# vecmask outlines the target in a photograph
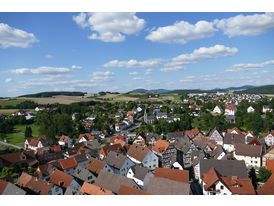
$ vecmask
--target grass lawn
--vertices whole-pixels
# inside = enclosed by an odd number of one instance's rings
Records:
[[[26,101],[22,99],[10,99],[2,102],[0,102],[1,107],[4,108],[6,107],[4,106],[15,106],[20,103]]]
[[[21,143],[25,141],[25,137],[17,134],[15,133],[9,133],[11,134],[7,134],[5,138],[6,139],[9,141],[7,142],[13,144],[20,143]]]
[[[39,126],[35,125],[37,124],[32,124],[30,125],[16,125],[14,129],[19,132],[23,132],[24,134],[26,127],[26,126],[30,126],[32,130],[32,135],[34,136],[38,136],[40,135],[38,129],[39,131]]]

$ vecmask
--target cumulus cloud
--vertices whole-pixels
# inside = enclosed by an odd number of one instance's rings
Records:
[[[139,77],[134,77],[133,80],[143,80],[145,78]]]
[[[89,25],[88,24],[86,17],[87,19],[87,14],[82,12],[78,15],[76,16],[71,17],[73,18],[73,22],[74,20],[80,27],[85,28]]]
[[[145,38],[154,42],[169,42],[182,43],[186,43],[191,40],[212,37],[217,30],[213,27],[215,25],[211,22],[203,21],[199,21],[195,24],[191,24],[185,21],[179,21],[181,22],[176,22],[172,25],[164,27],[160,27],[155,30],[150,32],[150,34]]]
[[[108,71],[102,72],[104,71],[95,71],[97,72],[93,72],[92,76],[92,80],[90,81],[109,81],[113,80],[114,76],[114,72]]]
[[[251,36],[258,35],[264,32],[269,30],[274,29],[274,13],[265,13],[263,14],[243,15],[241,14],[234,17],[232,17],[225,19],[218,20],[214,20],[214,24],[215,24],[217,28],[223,31],[226,36],[232,37],[240,35]]]
[[[71,69],[72,68],[73,69],[77,69],[78,70],[82,69],[82,66],[72,65]]]
[[[4,81],[7,83],[12,82],[14,80],[12,78],[8,78]]]
[[[32,44],[38,41],[34,35],[35,34],[25,32],[25,31],[11,27],[8,24],[0,23],[0,47],[5,48],[13,47],[17,47],[26,48],[31,47]]]
[[[172,61],[171,65],[182,64],[193,64],[203,60],[210,59],[218,58],[222,57],[235,55],[238,51],[238,49],[237,48],[233,48],[227,47],[223,45],[214,45],[216,46],[208,47],[202,47],[193,51],[193,53],[189,54],[183,54],[176,57],[172,59]]]
[[[146,69],[145,72],[146,75],[148,75],[152,74],[153,70],[151,69]]]
[[[11,70],[12,73],[17,74],[28,74],[45,75],[53,75],[69,73],[71,70],[69,68],[57,67],[52,67],[42,66],[42,67],[30,69],[31,68],[22,68]]]
[[[50,54],[46,54],[45,57],[45,58],[50,59],[54,57]]]
[[[265,67],[269,65],[273,65],[274,64],[274,60],[269,60],[271,61],[267,61],[259,64],[236,64],[229,68],[224,71],[229,72],[239,72],[244,71],[257,70]]]
[[[125,61],[113,60],[103,65],[105,67],[112,67],[129,68],[141,68],[157,66],[161,64],[161,59],[151,59],[143,61],[139,61],[132,59],[128,61]]]
[[[138,72],[134,71],[136,72],[131,72],[128,74],[133,75],[138,75]]]
[[[182,79],[184,80],[180,80],[180,82],[185,83],[194,81],[190,79]]]
[[[143,29],[145,25],[145,20],[137,17],[135,13],[121,12],[96,12],[92,13],[80,13],[78,16],[74,16],[73,19],[76,23],[82,27],[82,28],[89,27],[93,33],[89,36],[89,39],[96,40],[100,40],[106,42],[121,42],[125,40],[125,35],[129,35],[137,33]]]
[[[178,66],[174,65],[173,67],[172,65],[169,67],[165,67],[160,69],[161,72],[165,72],[178,71],[185,70],[187,69],[183,66]]]

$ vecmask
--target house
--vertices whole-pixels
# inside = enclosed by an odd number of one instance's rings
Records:
[[[86,168],[90,171],[97,176],[102,169],[104,168],[106,163],[100,160],[98,160],[94,158],[90,158],[86,164],[85,167]]]
[[[45,136],[37,136],[39,137],[34,137],[26,139],[25,142],[25,150],[34,150],[36,153],[37,148],[39,148],[47,146],[52,144],[53,142],[53,140],[49,138],[48,138]]]
[[[185,136],[187,136],[190,140],[194,140],[196,136],[200,136],[203,135],[198,128],[195,128],[191,130],[186,130],[185,132]]]
[[[224,149],[228,151],[228,152],[232,152],[234,149],[234,144],[239,144],[237,143],[245,144],[245,135],[241,134],[226,133],[224,137],[223,145]]]
[[[155,171],[154,176],[160,178],[165,178],[179,182],[187,183],[188,185],[189,181],[189,171],[187,170],[178,170],[166,168],[156,168]]]
[[[62,188],[64,192],[66,189],[70,187],[71,188],[76,191],[80,191],[81,186],[80,185],[72,176],[65,173],[57,169],[53,170],[49,176],[49,181],[54,184]]]
[[[272,112],[274,110],[268,106],[264,105],[262,111],[264,113],[268,112]]]
[[[58,143],[60,146],[64,146],[67,145],[68,147],[72,147],[72,140],[69,136],[61,135],[63,136],[59,139]]]
[[[199,178],[202,179],[203,175],[204,174],[208,172],[211,168],[214,168],[221,176],[228,177],[236,176],[240,178],[246,178],[248,177],[246,164],[245,163],[243,160],[225,160],[205,159],[201,159],[199,164],[200,164],[199,170],[198,175],[199,173]]]
[[[92,141],[96,138],[90,134],[80,134],[78,138],[78,141],[79,143],[88,141]]]
[[[216,114],[221,114],[223,112],[221,107],[217,105],[217,107],[216,105],[212,112]]]
[[[81,188],[80,193],[80,194],[87,195],[112,195],[112,191],[105,189],[89,183],[85,182],[84,183]]]
[[[143,189],[146,182],[147,183],[152,176],[153,178],[153,176],[152,172],[148,169],[139,165],[135,165],[131,167],[130,167],[128,171],[126,176],[129,178],[134,180],[138,185],[141,189]]]
[[[144,191],[153,195],[189,195],[190,193],[190,185],[187,183],[180,182],[172,180],[166,178],[152,177],[149,182],[147,186],[144,190]]]
[[[237,111],[237,108],[233,106],[226,106],[225,109],[225,114],[223,115],[227,115],[234,116]]]
[[[5,166],[9,167],[14,165],[18,165],[19,167],[28,166],[33,166],[39,163],[37,161],[35,156],[34,151],[25,151],[23,152],[10,153],[8,154],[0,155],[0,165],[2,165],[2,167],[6,167]]]
[[[225,153],[227,153],[221,145],[216,145],[216,146],[210,154],[210,157],[218,160],[222,160],[227,159],[227,154]]]
[[[156,113],[156,117],[157,121],[159,119],[166,119],[167,117],[167,113],[163,112],[158,112]]]
[[[53,165],[54,164],[48,163],[40,165],[37,168],[36,172],[34,173],[36,177],[37,177],[44,180],[47,179],[51,172],[55,169],[57,168]]]
[[[69,174],[67,175],[72,175],[78,164],[77,163],[76,159],[73,157],[71,158],[60,160],[60,165],[64,173]]]
[[[25,115],[26,120],[30,120],[31,118],[35,117],[35,113],[31,112],[27,112],[26,117]]]
[[[250,178],[240,178],[236,176],[228,177],[224,177],[219,174],[214,168],[211,168],[208,172],[203,174],[202,180],[202,184],[203,194],[206,195],[256,195],[256,193],[254,189]]]
[[[271,146],[274,145],[274,130],[269,131],[271,132],[265,133],[262,135],[265,140],[265,142],[267,146]]]
[[[159,135],[155,133],[147,133],[145,137],[145,144],[148,145],[153,145],[151,146],[155,145],[156,141],[159,141],[157,140],[162,139],[162,135]]]
[[[247,144],[253,140],[257,138],[255,138],[255,133],[254,135],[253,131],[249,130],[251,131],[249,131],[246,133],[242,132],[242,134],[245,134],[245,144]]]
[[[221,133],[222,132],[219,132],[216,128],[216,126],[214,129],[210,131],[209,135],[210,139],[211,140],[216,142],[216,144],[223,145],[223,137]]]
[[[266,167],[266,164],[267,160],[274,160],[274,146],[271,147],[267,150],[265,154],[263,154],[262,159],[262,166],[265,167]]]
[[[118,193],[121,185],[126,185],[124,186],[132,187],[137,189],[139,188],[138,186],[133,179],[130,179],[124,176],[108,172],[104,170],[101,170],[96,180],[94,185],[111,191],[116,194]]]
[[[232,134],[240,134],[244,133],[237,128],[238,127],[233,127],[235,128],[229,129],[228,128],[227,133]]]
[[[81,186],[84,182],[92,184],[94,183],[96,178],[95,175],[94,175],[87,169],[78,165],[74,171],[75,172],[71,175],[74,177],[78,180],[80,181],[77,181],[81,183]]]
[[[133,143],[137,144],[141,144],[144,145],[145,144],[146,136],[144,133],[139,133],[141,134],[137,134],[133,141]]]
[[[247,109],[247,113],[255,112],[255,109],[251,106],[250,105]]]
[[[106,159],[106,165],[104,166],[104,170],[125,176],[126,176],[127,173],[130,167],[131,167],[136,164],[135,163],[125,155],[121,153],[113,152],[115,151],[110,151],[107,156]]]
[[[152,150],[159,158],[160,166],[166,168],[171,168],[171,167],[176,160],[176,150],[173,144],[172,144],[165,140],[158,140],[153,147]]]
[[[157,166],[158,168],[158,163],[159,159],[158,158],[151,150],[146,147],[136,144],[132,144],[129,149],[127,153],[127,156],[136,164],[140,164],[144,167],[150,170],[154,170]]]
[[[135,188],[130,187],[123,185],[121,185],[119,190],[117,194],[120,195],[151,195],[151,194]]]
[[[25,191],[18,187],[14,184],[12,184],[12,183],[1,180],[0,181],[0,195],[26,195],[26,191]]]
[[[63,151],[62,153],[60,145],[53,145],[51,146],[44,147],[40,148],[37,148],[37,153],[36,153],[39,164],[43,164],[50,161],[54,160],[63,159]]]
[[[111,151],[121,152],[123,149],[121,145],[122,144],[112,144],[114,145],[105,146],[101,148],[99,153],[100,157],[101,160],[107,157],[108,153]]]
[[[40,111],[45,110],[45,107],[36,107],[35,110],[36,112]]]
[[[261,162],[262,150],[262,146],[254,145],[250,145],[238,143],[239,144],[235,144],[235,150],[234,157],[238,160],[244,160],[246,164],[247,167],[253,167],[257,168],[261,167],[262,161]]]
[[[125,129],[129,126],[130,126],[130,125],[124,122],[120,123],[122,122],[117,122],[115,125],[115,131],[118,132],[119,132]]]
[[[113,144],[117,141],[115,140],[121,140],[127,143],[128,143],[129,136],[127,135],[122,135],[118,134],[118,135],[110,137],[110,143]]]
[[[63,195],[63,192],[61,188],[47,181],[40,179],[39,179],[28,174],[23,172],[19,178],[16,184],[20,187],[27,191],[27,194],[36,195]]]

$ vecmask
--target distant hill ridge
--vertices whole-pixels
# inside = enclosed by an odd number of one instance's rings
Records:
[[[42,92],[33,94],[29,94],[20,96],[18,97],[35,97],[39,98],[46,97],[50,97],[59,95],[70,96],[83,96],[87,93],[81,92],[70,92],[62,91],[58,91],[56,92]]]
[[[251,88],[244,90],[235,92],[235,93],[240,94],[274,94],[274,85],[264,85],[266,86],[262,86]]]

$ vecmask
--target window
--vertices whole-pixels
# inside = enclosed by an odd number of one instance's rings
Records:
[[[257,161],[254,162],[257,163]]]
[[[253,163],[252,159],[251,162],[252,163]]]
[[[221,188],[222,191],[224,188],[224,186],[222,184],[220,188]]]

